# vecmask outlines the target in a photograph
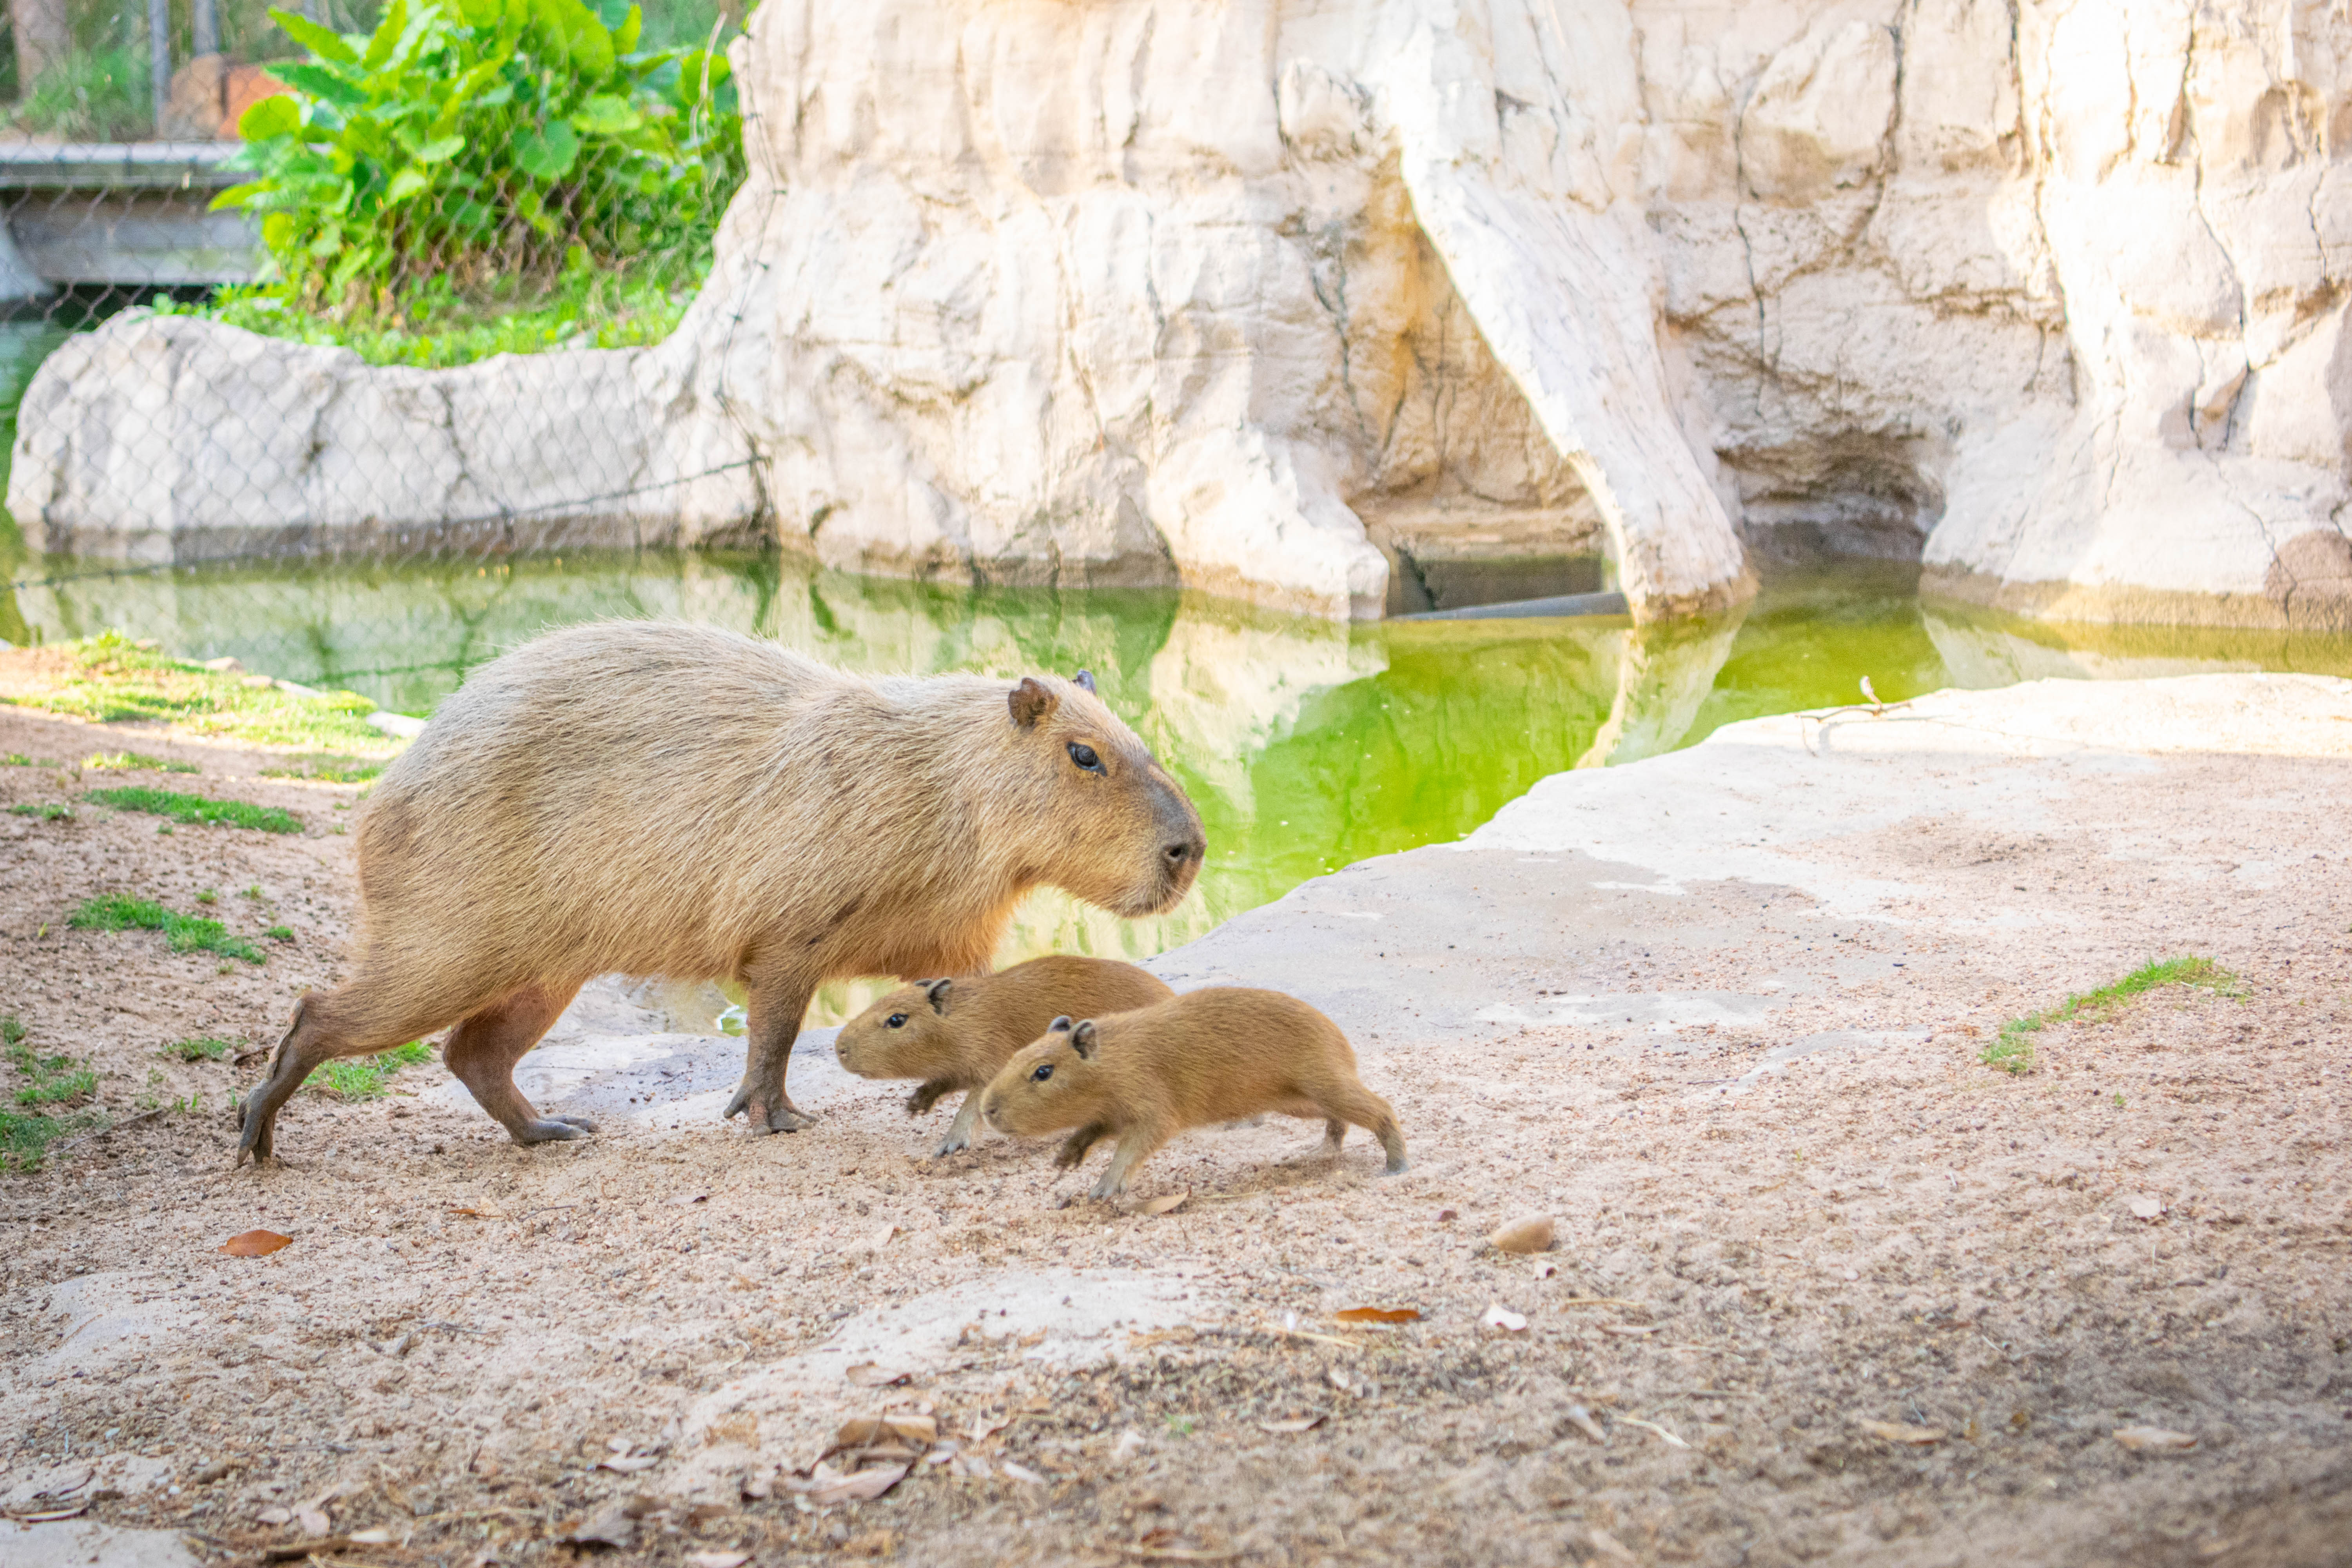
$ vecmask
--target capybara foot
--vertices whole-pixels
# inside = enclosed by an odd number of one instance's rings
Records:
[[[950,1131],[933,1152],[933,1158],[943,1158],[950,1154],[966,1150],[970,1147],[969,1139],[960,1131]]]
[[[724,1119],[748,1111],[751,1129],[756,1133],[766,1133],[796,1131],[814,1125],[816,1119],[801,1111],[779,1094],[772,1106],[755,1097],[753,1089],[747,1086],[739,1089],[723,1112]]]
[[[1115,1168],[1107,1170],[1089,1190],[1088,1197],[1098,1200],[1116,1197],[1125,1190],[1125,1181],[1117,1178]]]
[[[771,1132],[789,1132],[800,1131],[815,1125],[817,1119],[801,1111],[788,1103],[782,1102],[766,1112],[765,1130]]]
[[[575,1116],[557,1116],[528,1121],[510,1131],[515,1142],[527,1145],[549,1142],[568,1141],[589,1137],[595,1131],[592,1121]]]
[[[231,1169],[240,1167],[249,1156],[258,1168],[271,1163],[275,1118],[263,1112],[257,1090],[248,1100],[244,1108],[240,1141]]]
[[[1405,1173],[1409,1168],[1409,1163],[1402,1154],[1391,1157],[1386,1163],[1382,1173],[1382,1176],[1391,1176]]]

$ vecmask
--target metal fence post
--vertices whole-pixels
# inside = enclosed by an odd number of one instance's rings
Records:
[[[200,58],[220,54],[221,48],[216,0],[192,0],[192,57]]]

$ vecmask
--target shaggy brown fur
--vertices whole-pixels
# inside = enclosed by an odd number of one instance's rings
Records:
[[[1122,1193],[1136,1166],[1181,1131],[1271,1112],[1326,1121],[1327,1150],[1336,1155],[1349,1123],[1371,1130],[1385,1149],[1387,1174],[1406,1170],[1404,1144],[1391,1107],[1361,1085],[1351,1047],[1337,1026],[1307,1004],[1279,993],[1243,987],[1210,987],[1138,1010],[1076,1023],[1065,1016],[1006,1063],[982,1094],[984,1118],[1000,1130],[1024,1138],[1075,1126],[1055,1163],[1074,1168],[1102,1136],[1118,1139],[1113,1159],[1089,1194],[1097,1199]]]
[[[965,1091],[965,1098],[935,1158],[967,1148],[980,1109],[980,1093],[1011,1056],[1038,1037],[1057,1015],[1092,1016],[1129,1010],[1169,999],[1175,994],[1157,977],[1131,963],[1078,956],[1055,955],[1034,959],[992,974],[925,981],[891,992],[842,1028],[835,1045],[844,1068],[864,1078],[924,1079],[907,1103],[909,1114],[922,1114],[948,1092]]]
[[[1019,899],[1045,882],[1131,918],[1168,910],[1192,887],[1205,848],[1197,814],[1141,741],[1093,696],[1091,679],[861,679],[743,636],[684,625],[611,622],[553,632],[477,670],[378,782],[356,829],[363,937],[352,980],[304,997],[266,1080],[247,1099],[239,1155],[269,1156],[275,1114],[313,1068],[330,1058],[376,1053],[457,1021],[444,1059],[486,1109],[521,1142],[581,1136],[579,1121],[539,1117],[514,1085],[510,1069],[589,977],[608,973],[741,980],[750,989],[746,1076],[727,1114],[748,1109],[754,1128],[783,1131],[807,1123],[784,1092],[785,1064],[813,991],[833,977],[974,971],[986,965]]]

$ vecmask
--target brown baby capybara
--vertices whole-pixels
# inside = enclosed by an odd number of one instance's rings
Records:
[[[1275,991],[1212,986],[1131,1012],[1077,1022],[1057,1017],[1045,1035],[1009,1059],[982,1094],[984,1117],[998,1130],[1024,1138],[1076,1127],[1056,1157],[1058,1166],[1074,1168],[1100,1137],[1115,1137],[1116,1152],[1089,1195],[1102,1199],[1123,1192],[1136,1166],[1181,1130],[1271,1112],[1326,1121],[1327,1149],[1336,1154],[1349,1123],[1371,1130],[1385,1149],[1387,1174],[1406,1170],[1404,1142],[1391,1105],[1361,1085],[1353,1051],[1339,1027],[1308,1004]]]
[[[606,622],[551,633],[476,670],[381,777],[356,826],[362,939],[347,984],[303,997],[266,1081],[247,1097],[239,1155],[269,1156],[275,1114],[315,1067],[330,1058],[378,1052],[455,1022],[443,1059],[485,1109],[523,1143],[581,1136],[585,1122],[541,1117],[516,1088],[511,1070],[589,977],[608,973],[739,980],[749,987],[746,1074],[726,1114],[748,1109],[754,1130],[788,1131],[807,1123],[785,1094],[785,1066],[813,991],[833,977],[971,972],[985,966],[1018,900],[1043,882],[1131,918],[1170,909],[1194,882],[1205,847],[1194,808],[1142,742],[1097,699],[1090,679],[860,678],[742,635],[680,624]]]
[[[1012,1056],[1038,1037],[1059,1015],[1091,1016],[1146,1006],[1173,996],[1172,989],[1147,971],[1127,963],[1070,955],[1035,958],[992,974],[924,981],[891,992],[842,1027],[835,1044],[842,1067],[862,1078],[923,1079],[907,1102],[909,1115],[922,1115],[945,1094],[964,1090],[965,1097],[934,1158],[966,1149],[979,1113],[982,1091]]]

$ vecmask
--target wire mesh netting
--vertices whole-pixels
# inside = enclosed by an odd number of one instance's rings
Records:
[[[387,672],[411,662],[417,595],[516,562],[667,542],[687,473],[646,462],[635,356],[574,351],[656,347],[673,337],[710,271],[719,223],[745,175],[742,120],[725,51],[742,16],[709,1],[310,0],[299,11],[231,0],[136,0],[111,6],[15,0],[0,81],[15,100],[0,122],[0,407],[7,415],[7,516],[0,521],[0,639],[47,642],[117,627],[195,658],[227,652],[299,679],[354,673],[320,646],[323,616],[338,644],[374,648]],[[371,695],[426,706],[436,695],[392,679]]]

